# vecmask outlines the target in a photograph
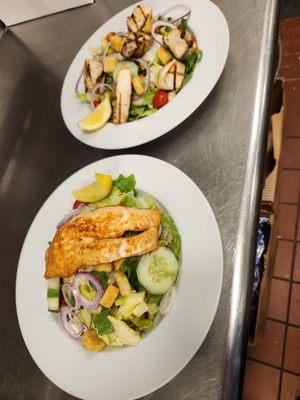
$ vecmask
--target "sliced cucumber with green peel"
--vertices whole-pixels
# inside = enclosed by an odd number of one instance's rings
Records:
[[[142,256],[137,267],[137,276],[139,281],[149,293],[159,295],[163,294],[172,287],[177,277],[179,265],[177,260],[172,250],[162,246],[150,254]]]
[[[60,278],[50,278],[48,281],[47,297],[48,307],[48,311],[53,312],[58,312],[59,310],[59,300],[60,282]]]

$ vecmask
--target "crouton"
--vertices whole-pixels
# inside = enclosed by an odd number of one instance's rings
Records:
[[[135,91],[137,95],[142,95],[144,91],[144,87],[143,89],[141,78],[138,76],[137,76],[132,79],[132,84]]]
[[[101,271],[106,272],[111,272],[113,268],[113,263],[102,263],[104,264],[99,264],[94,267],[94,270],[101,272]]]
[[[82,336],[82,343],[85,349],[92,352],[101,352],[106,346],[105,342],[100,338],[94,330],[87,330]]]
[[[114,262],[114,269],[115,271],[119,271],[124,260],[125,259],[121,259],[119,260]]]
[[[126,296],[130,295],[131,291],[131,287],[130,285],[127,277],[123,271],[116,271],[114,274],[115,278],[120,290],[120,292],[122,296]]]
[[[148,18],[146,21],[144,26],[142,30],[146,33],[150,33],[149,34],[151,33],[151,28],[153,24],[156,21],[152,18]]]
[[[116,52],[121,52],[124,40],[126,40],[122,37],[117,35],[115,35],[110,38],[111,48]]]
[[[111,308],[119,293],[119,288],[111,284],[107,287],[107,288],[100,302],[101,305],[107,308]]]
[[[113,73],[114,69],[118,63],[118,58],[113,56],[107,56],[105,60],[104,67],[104,72],[107,73]]]
[[[156,54],[158,58],[164,66],[165,65],[172,60],[173,57],[171,53],[166,49],[162,47],[160,47],[156,52]]]

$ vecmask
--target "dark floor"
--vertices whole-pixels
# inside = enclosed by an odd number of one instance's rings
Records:
[[[281,6],[280,15],[281,19],[293,18],[297,16],[300,16],[300,0],[281,0]]]

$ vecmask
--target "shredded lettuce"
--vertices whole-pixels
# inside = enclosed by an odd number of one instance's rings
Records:
[[[89,99],[88,98],[87,94],[82,93],[78,92],[76,92],[76,98],[80,100],[81,102],[90,103]]]
[[[113,333],[101,335],[101,337],[105,343],[109,346],[125,346],[123,345],[132,346],[136,345],[141,341],[140,333],[132,329],[123,321],[117,319],[109,315],[108,318],[113,327],[114,331]]]
[[[113,185],[118,188],[121,192],[123,192],[127,193],[133,191],[135,187],[136,183],[135,177],[134,174],[132,174],[127,177],[126,177],[121,174],[114,180],[113,181]]]
[[[201,61],[203,54],[203,52],[199,49],[197,50],[196,50],[187,54],[187,55],[183,61],[186,67],[185,76],[183,81],[183,85],[185,85],[191,78],[195,69],[197,64]]]
[[[176,226],[171,216],[166,214],[161,213],[161,217],[162,231],[159,241],[159,245],[167,247],[172,250],[177,258],[179,258],[181,250],[181,238]]]
[[[135,312],[136,309],[142,302],[144,307],[145,305],[145,310],[142,314],[148,310],[148,308],[145,302],[144,303],[145,292],[137,292],[139,293],[135,293],[128,295],[130,296],[126,296],[125,303],[119,307],[118,311],[117,312],[117,318],[120,319],[126,319],[130,318],[131,315],[139,316],[141,315],[136,315]]]
[[[97,331],[98,335],[103,335],[110,334],[114,332],[114,329],[108,315],[109,314],[111,310],[109,309],[105,309],[98,313],[93,316],[93,324],[95,328]]]

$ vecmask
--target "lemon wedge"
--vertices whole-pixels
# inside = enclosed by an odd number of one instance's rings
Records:
[[[112,179],[110,175],[95,174],[97,180],[91,184],[83,188],[74,190],[72,193],[77,200],[84,202],[94,202],[102,200],[111,192],[112,188]]]
[[[105,125],[105,124],[109,119],[111,115],[112,111],[109,93],[106,93],[105,98],[88,116],[79,121],[78,125],[82,130],[89,131],[93,131],[99,129]]]

